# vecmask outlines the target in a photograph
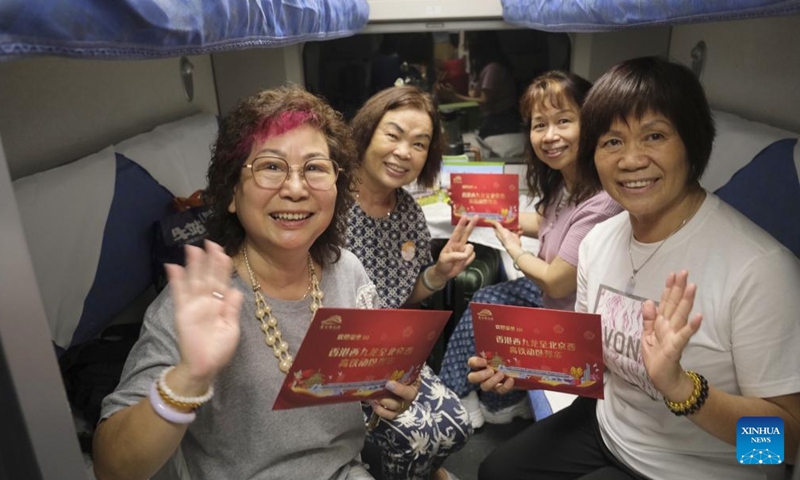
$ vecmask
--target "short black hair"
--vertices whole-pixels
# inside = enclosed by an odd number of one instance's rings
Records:
[[[670,121],[677,131],[685,147],[690,168],[690,173],[687,179],[688,184],[697,182],[706,170],[712,149],[715,131],[712,115],[702,85],[689,68],[659,57],[641,57],[617,64],[599,78],[591,89],[581,110],[581,136],[579,151],[578,170],[581,181],[601,185],[594,161],[594,156],[599,138],[607,132],[615,120],[626,121],[632,114],[641,119],[648,112],[662,115]]]

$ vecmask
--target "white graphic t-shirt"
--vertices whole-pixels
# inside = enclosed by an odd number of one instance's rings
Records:
[[[692,219],[656,252],[657,244],[641,244],[632,240],[629,218],[626,212],[596,226],[584,239],[579,254],[576,310],[601,314],[605,368],[604,399],[597,403],[598,424],[604,441],[617,458],[643,475],[653,478],[766,478],[763,468],[737,464],[735,447],[709,434],[684,417],[674,416],[665,406],[662,397],[651,384],[641,359],[642,301],[647,298],[659,302],[668,274],[688,269],[690,282],[698,285],[693,311],[703,314],[702,324],[683,352],[681,362],[683,369],[699,372],[717,389],[731,394],[766,398],[800,392],[800,315],[800,260],[753,223],[712,194],[708,194],[702,206]],[[623,293],[631,274],[631,254],[635,265],[641,267],[630,295]],[[643,261],[655,252],[643,268]]]
[[[660,395],[648,378],[643,364],[640,350],[642,333],[642,303],[645,299],[639,297],[629,296],[622,292],[601,284],[598,294],[594,313],[600,314],[603,321],[602,329],[604,362],[607,369],[611,370],[621,378],[640,389],[654,399],[658,399]]]

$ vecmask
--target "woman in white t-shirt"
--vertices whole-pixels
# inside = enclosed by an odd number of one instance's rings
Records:
[[[779,417],[787,453],[797,451],[800,434],[800,328],[800,261],[759,227],[698,184],[711,152],[715,130],[703,89],[689,69],[652,56],[622,62],[600,78],[590,92],[581,112],[580,177],[601,185],[627,211],[593,228],[580,247],[576,310],[601,315],[605,371],[603,400],[578,399],[569,407],[536,424],[490,455],[481,466],[479,478],[765,478],[764,464],[785,460],[767,447],[745,452],[736,451],[738,421],[743,417]],[[472,357],[469,378],[486,391],[509,392],[514,381],[486,367],[485,360]],[[741,464],[762,462],[760,467]]]

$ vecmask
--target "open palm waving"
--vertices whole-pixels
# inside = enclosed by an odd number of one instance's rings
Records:
[[[206,241],[205,250],[195,247],[186,247],[187,268],[176,265],[166,265],[171,291],[175,305],[175,322],[182,367],[193,378],[211,383],[216,375],[231,359],[236,349],[240,337],[239,314],[243,297],[241,293],[231,286],[232,261],[218,244]]]
[[[676,391],[685,380],[685,375],[680,363],[682,353],[692,336],[699,329],[702,319],[702,314],[695,314],[690,318],[696,292],[696,284],[687,284],[688,272],[684,270],[677,274],[671,273],[668,277],[658,307],[650,299],[643,304],[642,358],[647,372],[653,384],[665,397],[670,397],[669,393]]]

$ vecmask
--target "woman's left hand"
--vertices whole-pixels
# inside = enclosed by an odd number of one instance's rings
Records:
[[[648,375],[654,386],[667,398],[678,398],[672,393],[680,390],[685,383],[686,377],[680,363],[682,353],[692,336],[699,329],[702,319],[702,314],[695,314],[690,318],[696,292],[696,284],[687,284],[688,272],[684,270],[677,274],[671,273],[668,277],[658,307],[650,300],[644,301],[643,310],[642,358]]]
[[[449,279],[453,278],[463,271],[475,258],[474,246],[468,243],[468,241],[470,235],[478,221],[479,217],[477,215],[470,218],[466,216],[462,216],[448,241],[441,251],[434,268],[436,275],[442,280],[441,284],[446,283]]]
[[[493,227],[496,236],[503,246],[510,254],[512,250],[521,250],[521,238],[520,240],[521,230],[514,232],[506,228],[495,220],[487,220]]]
[[[393,420],[398,416],[409,408],[415,400],[418,394],[418,386],[412,385],[405,385],[395,381],[391,380],[386,383],[386,389],[393,393],[395,396],[370,401],[373,411],[379,416],[387,420]]]

